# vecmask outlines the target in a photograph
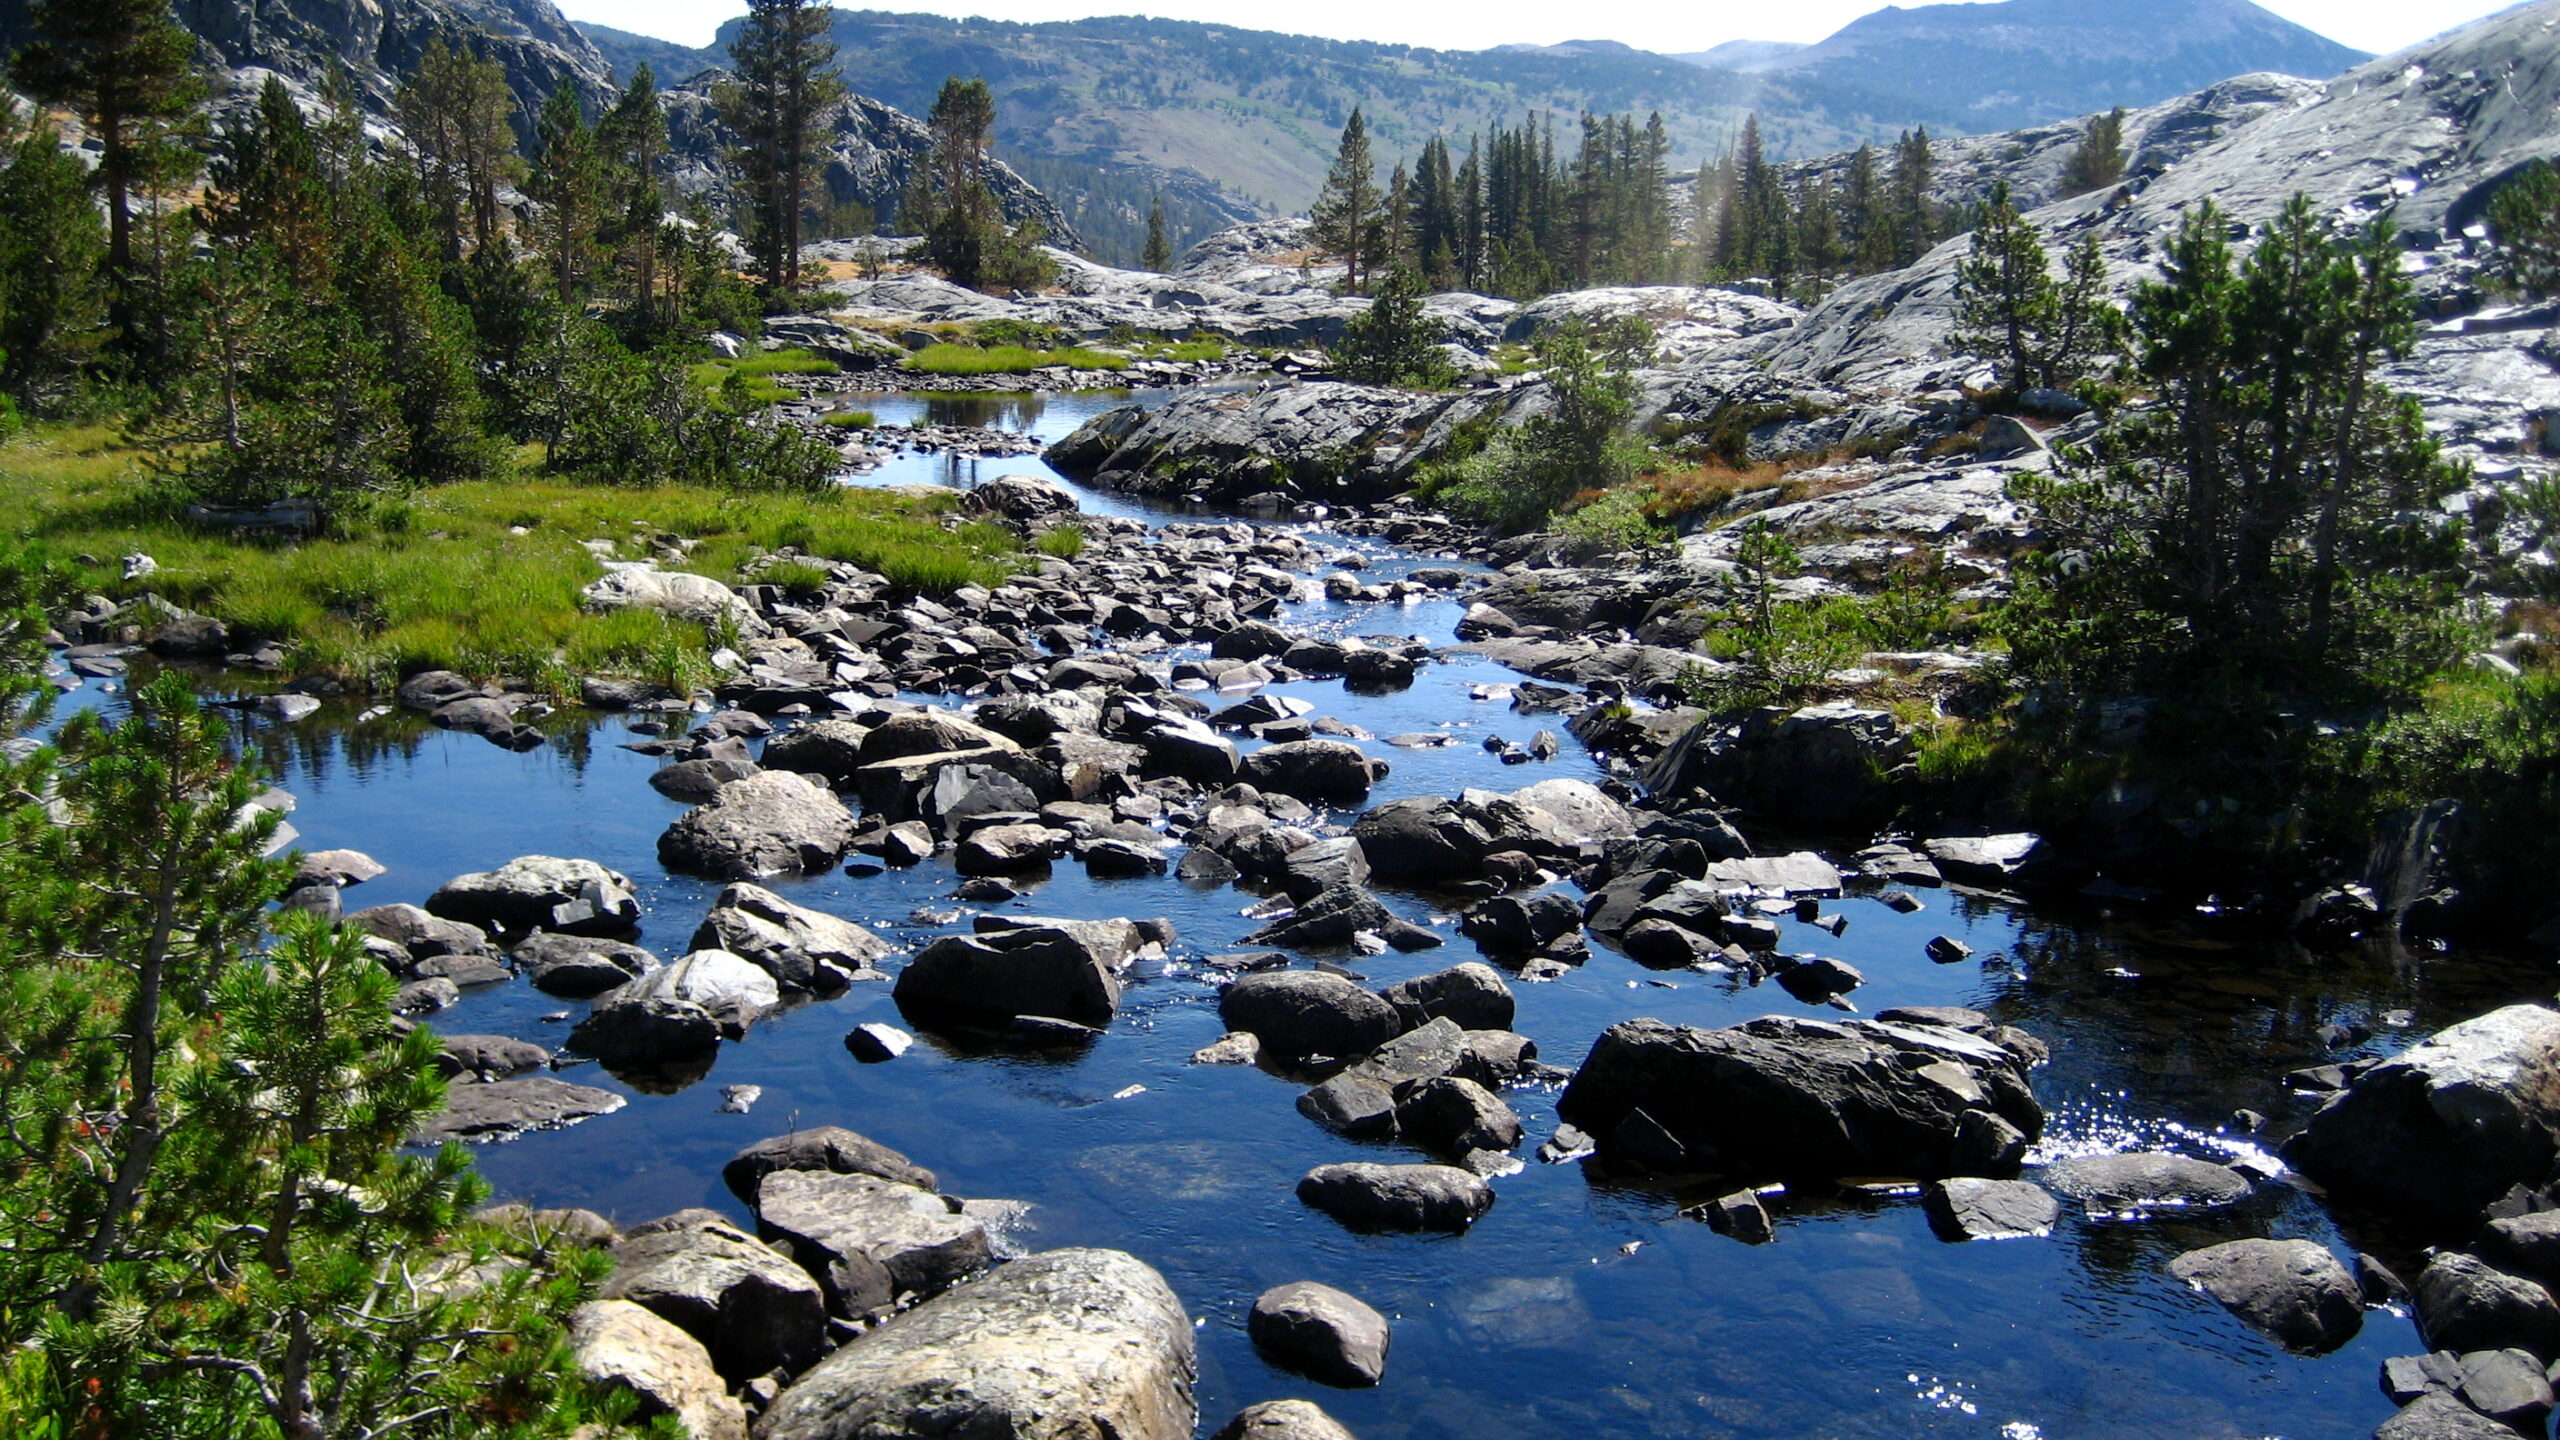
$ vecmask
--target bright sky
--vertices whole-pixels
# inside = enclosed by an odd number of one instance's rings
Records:
[[[1797,0],[1772,12],[1744,6],[1668,5],[1661,0],[1589,0],[1562,8],[1547,0],[1419,0],[1384,6],[1373,0],[1296,0],[1288,6],[1240,11],[1230,0],[866,0],[845,0],[846,6],[1032,22],[1134,13],[1322,36],[1454,48],[1482,48],[1505,43],[1551,43],[1572,39],[1611,39],[1663,53],[1696,52],[1733,38],[1814,42],[1877,6],[1876,0]],[[2381,53],[2403,48],[2479,16],[2507,8],[2506,0],[2258,0],[2267,8],[2349,46]],[[568,16],[695,46],[709,45],[720,22],[745,11],[743,0],[558,0]]]

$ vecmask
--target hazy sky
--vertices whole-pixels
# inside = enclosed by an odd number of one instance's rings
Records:
[[[1374,0],[1303,0],[1281,7],[1240,7],[1231,0],[843,0],[847,7],[1032,21],[1137,13],[1294,33],[1464,49],[1519,42],[1548,43],[1571,39],[1615,39],[1643,49],[1672,53],[1699,51],[1730,39],[1816,41],[1862,13],[1878,8],[1877,0],[1796,0],[1773,11],[1735,4],[1667,4],[1660,0],[1587,0],[1563,7],[1546,0],[1415,0],[1387,5]],[[2350,46],[2378,52],[2394,51],[2479,16],[2507,8],[2506,0],[2259,0],[2265,7]],[[558,0],[569,16],[693,45],[708,44],[721,21],[745,11],[744,0]]]

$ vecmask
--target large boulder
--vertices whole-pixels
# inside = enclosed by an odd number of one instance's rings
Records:
[[[724,889],[690,941],[695,950],[716,949],[735,954],[768,971],[783,989],[825,995],[841,992],[859,977],[877,978],[871,963],[894,953],[894,946],[858,924],[787,902],[768,889],[737,882]]]
[[[892,993],[903,1011],[922,1020],[945,1018],[998,1023],[1020,1016],[1042,1016],[1107,1027],[1116,1013],[1121,991],[1113,956],[1086,937],[1059,925],[1038,925],[963,936],[945,936],[923,949],[899,974]]]
[[[871,729],[850,720],[830,718],[816,720],[796,727],[768,741],[757,763],[764,769],[785,770],[821,778],[833,788],[842,790],[852,783],[864,762],[860,751]]]
[[[1499,972],[1482,962],[1468,961],[1449,969],[1396,982],[1378,993],[1397,1013],[1402,1029],[1417,1030],[1434,1019],[1446,1017],[1465,1030],[1510,1030],[1515,1017],[1513,993]]]
[[[1196,1425],[1194,1332],[1180,1302],[1154,1269],[1119,1251],[1070,1249],[1029,1256],[918,1306],[842,1347],[778,1396],[759,1424],[759,1440],[916,1440],[982,1436],[1020,1440],[1191,1440]]]
[[[740,1201],[753,1205],[764,1177],[785,1170],[867,1175],[929,1191],[938,1189],[935,1175],[897,1151],[841,1126],[823,1126],[774,1136],[746,1147],[723,1166],[722,1182]]]
[[[828,869],[847,851],[853,831],[853,817],[831,792],[789,771],[766,771],[720,788],[713,799],[680,817],[659,839],[659,855],[668,868],[724,879],[757,879],[772,875],[805,873]]]
[[[2539,1186],[2552,1171],[2560,1125],[2560,1012],[2518,1004],[2452,1026],[2399,1056],[2360,1074],[2283,1147],[2284,1158],[2297,1169],[2336,1190],[2444,1220],[2467,1220],[2515,1185]]]
[[[738,956],[719,950],[698,950],[601,996],[568,1037],[572,1047],[610,1063],[643,1064],[680,1061],[710,1053],[721,1038],[738,1036],[762,1014],[780,1003],[779,985],[769,973]]]
[[[413,1144],[435,1145],[450,1141],[485,1143],[508,1140],[534,1130],[559,1128],[621,1109],[628,1102],[621,1094],[595,1087],[577,1085],[554,1076],[530,1076],[493,1082],[448,1086],[444,1108],[409,1138]]]
[[[1260,790],[1314,802],[1332,804],[1357,804],[1366,798],[1372,786],[1387,773],[1386,763],[1369,758],[1356,746],[1340,740],[1314,739],[1269,745],[1242,758],[1241,779]]]
[[[2430,1347],[2458,1352],[2514,1347],[2528,1349],[2547,1362],[2560,1357],[2560,1306],[2541,1284],[2499,1270],[2472,1256],[2455,1252],[2439,1253],[2409,1287],[2420,1330]]]
[[[963,492],[963,508],[969,511],[1024,523],[1048,521],[1076,513],[1080,507],[1073,492],[1051,480],[1029,474],[1011,474],[989,479]]]
[[[1360,841],[1374,873],[1383,879],[1419,883],[1472,879],[1481,874],[1484,858],[1496,850],[1492,835],[1479,820],[1451,800],[1431,795],[1392,800],[1363,814],[1351,827],[1351,835]]]
[[[1258,1297],[1248,1313],[1248,1333],[1258,1347],[1284,1365],[1329,1385],[1351,1388],[1375,1387],[1382,1377],[1392,1335],[1388,1322],[1377,1310],[1348,1293],[1320,1283],[1301,1281],[1276,1286]]]
[[[518,971],[528,976],[533,986],[544,993],[567,998],[585,998],[606,992],[661,965],[657,956],[637,945],[604,938],[535,933],[514,946],[508,957]]]
[[[631,1300],[601,1299],[583,1304],[569,1316],[568,1335],[571,1353],[580,1371],[592,1382],[608,1390],[627,1392],[635,1398],[635,1419],[672,1415],[693,1440],[746,1440],[748,1429],[744,1409],[730,1396],[704,1345],[675,1324]]]
[[[614,1246],[615,1268],[600,1291],[602,1298],[632,1300],[678,1326],[703,1344],[720,1374],[733,1386],[778,1369],[797,1372],[824,1351],[826,1331],[825,1301],[820,1288],[807,1272],[758,1240],[722,1221],[705,1222],[628,1236]]]
[[[830,1307],[850,1319],[886,1309],[901,1294],[933,1295],[993,1262],[992,1244],[982,1221],[959,1212],[956,1203],[937,1193],[867,1175],[804,1170],[777,1170],[762,1178],[755,1203],[759,1233],[786,1251],[825,1286]]]
[[[1395,1037],[1403,1028],[1394,1006],[1343,976],[1321,971],[1271,971],[1243,976],[1227,988],[1220,998],[1220,1016],[1229,1031],[1255,1034],[1266,1053],[1289,1057],[1324,1056],[1343,1058],[1365,1054]]]
[[[1709,1031],[1642,1018],[1605,1030],[1558,1101],[1559,1116],[1653,1170],[1736,1169],[1816,1176],[1892,1174],[1928,1178],[2015,1175],[2027,1145],[2041,1132],[2044,1116],[2027,1083],[2025,1060],[1996,1042],[1953,1028],[1856,1021],[1841,1023],[1773,1016]]]
[[[2349,1342],[2361,1328],[2362,1306],[2358,1285],[2343,1264],[2324,1247],[2310,1240],[2243,1239],[2188,1252],[2169,1262],[2170,1273],[2212,1297],[2243,1320],[2294,1351],[2323,1355]]]
[[[2044,1177],[2052,1189],[2102,1215],[2137,1215],[2156,1210],[2203,1210],[2233,1204],[2249,1195],[2252,1187],[2248,1177],[2231,1167],[2169,1152],[2126,1152],[2070,1157],[2052,1163]]]
[[[640,920],[640,907],[627,877],[588,860],[529,856],[514,859],[497,870],[459,875],[432,894],[423,908],[439,918],[467,923],[503,936],[539,930],[573,935],[622,936],[634,932]]]
[[[1705,799],[1750,810],[1773,822],[1804,830],[1824,830],[1855,825],[1873,819],[1890,806],[1897,791],[1917,774],[1915,744],[1899,720],[1888,711],[1861,708],[1848,702],[1833,702],[1797,710],[1761,709],[1739,723],[1706,719],[1656,757],[1637,777],[1641,786],[1665,801]]]

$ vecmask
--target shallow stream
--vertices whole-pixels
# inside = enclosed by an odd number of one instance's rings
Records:
[[[717,1176],[738,1147],[795,1125],[842,1124],[907,1152],[955,1194],[1028,1201],[1012,1247],[1121,1247],[1161,1269],[1198,1321],[1204,1434],[1246,1403],[1295,1394],[1315,1399],[1367,1440],[1546,1435],[1635,1436],[2332,1437],[2365,1433],[2393,1411],[2375,1384],[2381,1358],[2422,1348],[2405,1316],[2374,1311],[2357,1341],[2323,1359],[2294,1358],[2164,1273],[2181,1250],[2247,1235],[2305,1236],[2406,1261],[2386,1236],[2342,1236],[2318,1200],[2279,1182],[2232,1211],[2129,1223],[2069,1216],[2051,1238],[1949,1244],[1934,1237],[1916,1200],[1827,1190],[1770,1196],[1776,1242],[1748,1247],[1678,1213],[1694,1196],[1597,1185],[1578,1164],[1539,1165],[1495,1182],[1499,1202],[1467,1235],[1356,1236],[1293,1198],[1296,1177],[1322,1162],[1423,1157],[1331,1136],[1294,1110],[1298,1086],[1255,1069],[1186,1065],[1222,1028],[1197,955],[1238,948],[1255,896],[1160,879],[1095,882],[1070,861],[1005,909],[1030,915],[1168,917],[1181,937],[1171,967],[1136,980],[1107,1036],[1080,1054],[1022,1054],[922,1038],[902,1059],[866,1067],[840,1043],[858,1021],[904,1022],[882,984],[774,1017],[722,1050],[708,1078],[674,1094],[637,1093],[620,1113],[481,1150],[480,1167],[502,1197],[596,1209],[628,1223],[692,1205],[746,1217]],[[2038,1156],[2166,1146],[2223,1160],[2250,1150],[2230,1124],[2237,1107],[2285,1114],[2277,1075],[2297,1066],[2393,1049],[2438,1026],[2551,988],[2546,970],[2477,957],[2318,959],[2251,941],[1933,889],[1913,915],[1855,896],[1824,905],[1849,921],[1841,938],[1785,917],[1785,949],[1837,956],[1865,972],[1860,1009],[1933,1003],[1978,1007],[2053,1044],[2036,1088],[2054,1120]],[[530,853],[589,858],[630,875],[648,911],[641,943],[677,955],[720,886],[663,871],[655,841],[684,807],[653,792],[624,720],[554,717],[550,744],[519,754],[400,715],[350,727],[335,709],[297,727],[244,718],[242,736],[298,799],[302,844],[370,852],[390,873],[347,894],[349,908],[423,899],[446,878]],[[1549,765],[1501,766],[1478,742],[1563,726],[1472,694],[1519,678],[1481,662],[1431,665],[1406,693],[1360,697],[1329,680],[1276,687],[1381,738],[1363,745],[1394,768],[1371,801],[1600,773],[1575,742]],[[1518,1027],[1551,1063],[1572,1067],[1604,1026],[1637,1015],[1706,1026],[1807,1009],[1780,991],[1687,972],[1656,974],[1595,943],[1589,963],[1550,983],[1518,984]],[[1244,1336],[1245,1310],[1268,1285],[1315,1278],[1361,1295],[1395,1322],[1385,1382],[1373,1391],[1336,1392],[1265,1364]],[[968,924],[947,858],[864,880],[833,873],[770,887],[912,947]],[[1053,438],[1120,397],[858,396],[880,419],[999,424]],[[516,982],[473,993],[434,1022],[449,1032],[502,1033],[557,1046],[580,1009]],[[1456,601],[1400,607],[1293,605],[1283,624],[1450,639]],[[1383,891],[1393,907],[1449,935],[1443,950],[1346,961],[1378,984],[1474,958],[1474,949],[1426,898]],[[1035,460],[905,456],[860,483],[953,483],[1046,469]],[[1552,1090],[1511,1091],[1534,1145],[1554,1128]],[[1439,561],[1362,540],[1370,581]],[[2330,1020],[2370,1026],[2375,1040],[2332,1055],[2314,1032]],[[1943,932],[1973,947],[1964,963],[1933,965],[1922,946]],[[1443,749],[1390,748],[1383,737],[1438,729],[1456,737]],[[750,1115],[721,1113],[723,1085],[763,1087]],[[1124,500],[1088,495],[1094,511],[1148,514]],[[941,926],[908,918],[931,906],[962,913]],[[567,1078],[628,1089],[590,1064]],[[94,681],[79,703],[118,703]]]

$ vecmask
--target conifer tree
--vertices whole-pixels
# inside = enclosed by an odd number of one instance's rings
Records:
[[[1800,261],[1809,286],[1800,286],[1804,298],[1811,299],[1811,294],[1840,273],[1845,261],[1838,212],[1829,180],[1817,178],[1805,184],[1795,226]]]
[[[911,224],[921,221],[925,256],[956,283],[972,287],[1030,288],[1046,281],[1050,265],[1037,251],[1038,227],[1029,221],[1009,232],[985,175],[996,112],[992,91],[982,79],[947,78],[927,118],[933,141],[925,169],[911,182],[902,217]]]
[[[106,238],[83,165],[63,149],[55,126],[39,120],[9,147],[6,171],[0,171],[0,214],[9,218],[0,228],[0,367],[0,389],[37,412],[72,396],[84,368],[97,356],[108,307],[104,266]]]
[[[1886,194],[1879,177],[1874,147],[1863,143],[1852,156],[1843,184],[1841,200],[1845,247],[1852,273],[1873,273],[1893,267],[1896,250]]]
[[[2126,160],[2123,139],[2124,107],[2117,107],[2106,114],[2094,117],[2066,160],[2059,184],[2059,196],[2066,198],[2112,186],[2123,176]]]
[[[18,53],[8,69],[17,86],[38,101],[64,106],[77,114],[100,147],[96,178],[107,212],[106,266],[116,327],[127,331],[133,319],[130,292],[133,280],[133,191],[144,177],[152,128],[187,116],[202,102],[203,86],[194,68],[195,39],[176,23],[167,0],[37,0],[26,16],[36,39]]]
[[[1893,266],[1914,264],[1931,247],[1936,224],[1931,197],[1934,169],[1933,148],[1925,126],[1903,134],[1897,143],[1889,190],[1893,240]]]
[[[842,99],[845,90],[835,62],[830,9],[811,0],[750,0],[749,12],[730,50],[736,77],[715,92],[715,108],[740,143],[733,154],[748,194],[748,239],[755,268],[769,300],[780,303],[799,291],[803,219],[821,171],[826,142],[825,113]]]
[[[1466,287],[1472,291],[1485,285],[1486,206],[1484,171],[1478,142],[1471,139],[1468,158],[1460,165],[1455,183],[1458,198],[1457,245],[1457,270]]]
[[[1412,219],[1411,182],[1403,163],[1394,166],[1382,195],[1374,267],[1382,273],[1415,268]]]
[[[1356,107],[1342,130],[1335,159],[1311,211],[1312,234],[1317,250],[1341,260],[1345,267],[1345,289],[1352,293],[1363,293],[1373,270],[1381,221],[1381,203],[1364,115]]]
[[[527,195],[543,207],[539,231],[556,298],[564,309],[578,307],[590,292],[598,263],[597,242],[606,188],[606,174],[594,132],[587,126],[575,87],[565,82],[556,87],[537,116],[535,130],[536,156],[527,184]]]
[[[434,213],[447,265],[458,265],[469,249],[496,249],[504,244],[497,192],[520,173],[510,121],[514,105],[503,70],[495,62],[433,38],[426,43],[419,62],[395,98],[394,113],[412,149],[420,189]]]
[[[2530,162],[2491,197],[2487,216],[2492,234],[2500,249],[2506,280],[2522,293],[2539,296],[2560,293],[2560,171],[2543,159]]]
[[[629,83],[597,126],[597,143],[606,166],[606,187],[600,237],[628,278],[635,334],[646,337],[662,322],[659,294],[659,265],[666,222],[665,188],[659,169],[667,143],[666,121],[650,67],[638,64]]]
[[[1141,268],[1163,274],[1171,269],[1174,258],[1167,233],[1161,195],[1151,198],[1147,222],[1146,238],[1141,260]]]

